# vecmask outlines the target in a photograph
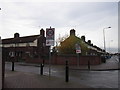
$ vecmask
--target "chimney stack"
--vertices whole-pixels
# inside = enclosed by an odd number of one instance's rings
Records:
[[[73,35],[75,36],[75,31],[76,30],[72,29],[70,31],[70,36]]]
[[[20,36],[19,33],[15,33],[14,36],[14,38],[18,38]]]
[[[88,40],[88,44],[91,44],[91,40]]]
[[[45,35],[45,32],[43,28],[40,30],[40,36],[41,34],[44,38]]]
[[[85,36],[81,36],[81,38],[85,43]]]

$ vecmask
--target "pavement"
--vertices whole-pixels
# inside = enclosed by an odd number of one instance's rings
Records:
[[[104,63],[97,65],[90,65],[90,70],[93,71],[102,71],[115,70],[120,70],[120,63],[114,59],[108,59],[107,58],[106,63]],[[71,69],[80,70],[88,70],[88,65],[82,65],[78,67],[74,66],[71,66]]]
[[[11,72],[13,71],[7,70],[5,76],[5,82],[4,87],[7,88],[92,88],[89,86],[83,85],[79,83],[73,82],[74,81],[65,82],[64,78],[54,77],[56,76],[49,76],[51,77],[44,75],[35,74],[31,73],[27,73],[18,71]]]
[[[74,81],[65,82],[65,78],[55,77],[57,76],[52,76],[48,77],[50,76],[36,74],[24,72],[16,71],[5,70],[5,81],[4,88],[91,88],[90,86],[84,85],[80,83],[77,83]],[[119,62],[115,61],[115,59],[109,59],[111,60],[106,60],[106,63],[103,63],[99,65],[92,65],[90,66],[90,70],[102,71],[107,70],[120,70],[119,64],[120,64]],[[86,65],[82,65],[78,67],[76,66],[72,66],[68,67],[71,69],[78,70],[88,70],[88,66]],[[29,66],[33,65],[31,66],[40,66],[37,64],[30,64],[22,62],[23,63],[19,62],[16,62],[16,64]],[[52,65],[52,67],[61,67],[61,65]]]

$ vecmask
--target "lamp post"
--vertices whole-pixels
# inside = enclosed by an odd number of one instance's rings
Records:
[[[114,41],[112,40],[110,40],[109,45],[109,52],[111,52],[110,47],[110,43]]]
[[[103,32],[104,44],[104,49],[106,53],[106,51],[105,40],[105,29],[108,29],[112,27],[105,27],[107,28],[103,28]]]

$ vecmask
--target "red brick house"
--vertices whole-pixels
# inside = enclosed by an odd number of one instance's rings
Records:
[[[49,54],[49,47],[47,46],[45,46],[46,39],[45,35],[45,31],[42,29],[41,28],[40,33],[39,35],[35,35],[20,37],[20,35],[21,34],[17,33],[14,34],[14,38],[12,38],[2,39],[2,45],[3,51],[2,49],[3,53],[3,59],[7,60],[9,61],[12,57],[16,58],[14,59],[18,61],[21,60],[25,60],[27,57],[32,58],[43,58],[41,57],[46,56],[46,58]]]

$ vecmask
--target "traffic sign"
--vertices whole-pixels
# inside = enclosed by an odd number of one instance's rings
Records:
[[[79,44],[77,44],[79,43],[75,44],[76,49],[76,53],[81,53],[81,49]]]
[[[52,27],[46,29],[46,46],[53,46],[54,44],[54,36],[55,28],[50,28]]]
[[[46,40],[46,46],[54,46],[54,40]]]
[[[81,53],[81,50],[76,50],[76,53]]]
[[[48,29],[46,33],[48,37],[49,36],[50,37],[54,35],[54,30],[52,29]]]

